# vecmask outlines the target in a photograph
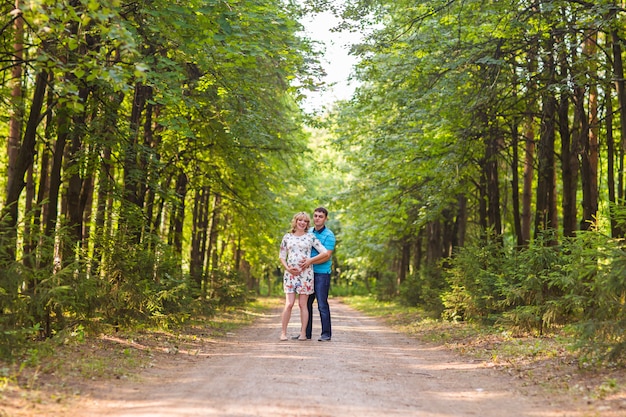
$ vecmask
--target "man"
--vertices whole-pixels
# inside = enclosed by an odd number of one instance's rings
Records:
[[[314,276],[314,296],[308,298],[307,306],[309,315],[306,331],[307,340],[312,338],[312,312],[314,299],[317,300],[318,308],[320,315],[322,330],[318,341],[330,341],[332,336],[331,327],[331,319],[330,310],[328,302],[328,296],[330,288],[330,279],[332,263],[332,253],[335,247],[335,235],[325,224],[328,217],[328,210],[323,207],[319,207],[314,210],[313,219],[314,226],[310,228],[309,232],[316,236],[327,250],[326,257],[322,257],[313,264]],[[318,251],[313,248],[311,254],[311,258],[304,262],[302,266],[306,267],[311,264],[311,259],[318,255]]]

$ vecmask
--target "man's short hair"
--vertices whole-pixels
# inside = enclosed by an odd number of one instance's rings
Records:
[[[314,212],[319,212],[324,213],[325,217],[328,217],[328,210],[325,208],[321,206],[315,209]]]

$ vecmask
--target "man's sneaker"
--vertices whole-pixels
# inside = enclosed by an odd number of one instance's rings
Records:
[[[331,338],[329,337],[321,337],[317,340],[323,342],[330,342],[331,340]]]

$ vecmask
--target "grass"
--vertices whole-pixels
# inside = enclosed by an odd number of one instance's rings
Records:
[[[139,369],[151,367],[163,356],[180,354],[195,355],[205,346],[235,330],[251,323],[254,318],[275,307],[282,300],[270,298],[260,298],[241,307],[231,307],[217,311],[213,316],[200,316],[176,326],[158,327],[148,327],[141,325],[134,328],[122,328],[117,331],[107,328],[99,333],[85,331],[82,327],[77,331],[63,332],[50,339],[39,341],[30,341],[22,349],[20,354],[11,359],[0,360],[0,416],[8,415],[17,416],[39,414],[32,409],[44,409],[46,415],[55,415],[55,407],[60,407],[66,400],[88,388],[85,381],[108,381],[118,379],[136,378]]]
[[[556,392],[566,395],[581,396],[591,401],[605,400],[611,408],[626,408],[626,373],[623,367],[593,367],[583,366],[584,361],[574,348],[576,341],[564,331],[538,336],[516,332],[503,326],[490,326],[477,323],[451,322],[435,319],[429,314],[418,307],[408,307],[392,301],[383,302],[370,297],[356,297],[344,298],[345,303],[368,315],[380,318],[396,330],[425,343],[441,345],[466,358],[481,361],[523,380],[524,384],[537,385],[550,392]]]

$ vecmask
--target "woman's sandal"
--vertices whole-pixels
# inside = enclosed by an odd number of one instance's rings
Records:
[[[285,336],[281,336],[280,339],[280,341],[286,341],[289,339]]]

